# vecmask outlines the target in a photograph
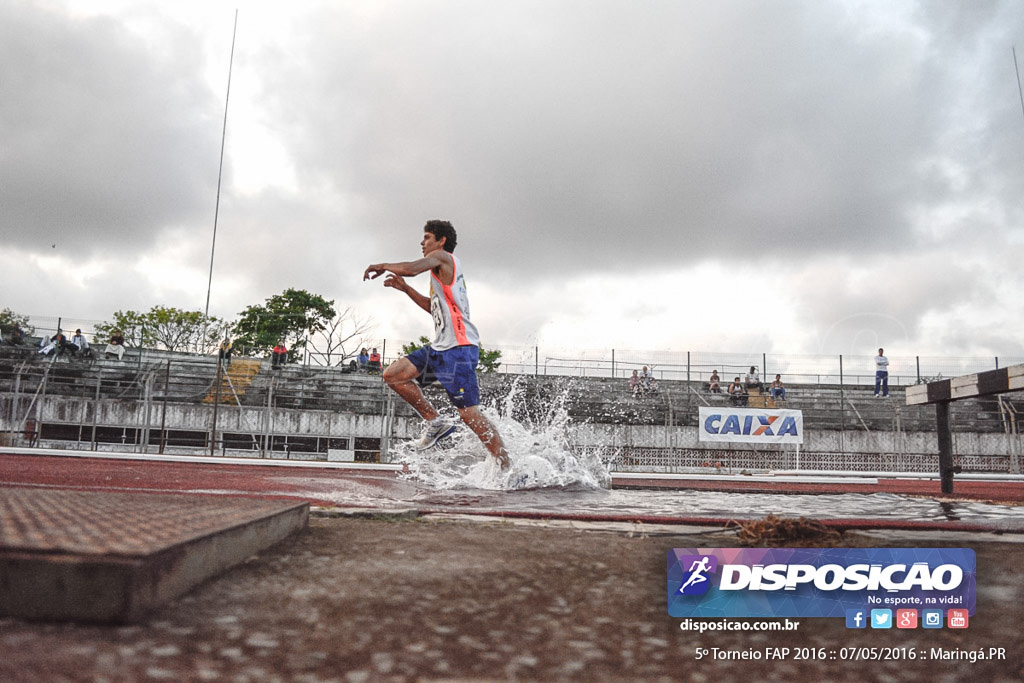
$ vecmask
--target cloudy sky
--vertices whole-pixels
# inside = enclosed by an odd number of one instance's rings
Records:
[[[1012,48],[1024,69],[1024,6],[1018,0],[830,1],[384,0],[223,3],[219,1],[9,0],[0,4],[0,305],[28,315],[108,320],[114,311],[163,305],[203,311],[206,301],[234,8],[239,7],[209,313],[228,318],[288,287],[307,288],[374,320],[379,337],[413,339],[428,331],[430,320],[398,293],[360,279],[369,262],[416,259],[425,220],[446,217],[457,227],[476,321],[487,345],[869,354],[881,344],[892,354],[1024,356],[1024,118]]]

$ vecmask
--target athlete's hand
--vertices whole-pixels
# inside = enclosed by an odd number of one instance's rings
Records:
[[[367,267],[366,272],[365,270],[363,280],[374,279],[385,273],[387,270],[384,264],[375,264]]]
[[[389,273],[384,281],[383,286],[397,289],[401,291],[406,291],[407,285],[403,277],[397,274]]]

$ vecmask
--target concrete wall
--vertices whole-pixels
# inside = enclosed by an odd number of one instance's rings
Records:
[[[821,430],[806,430],[804,443],[797,449],[793,447],[782,448],[769,445],[734,445],[723,443],[700,443],[697,427],[670,427],[625,425],[591,424],[575,427],[573,431],[573,442],[581,446],[598,447],[701,451],[711,457],[724,452],[746,452],[762,454],[769,451],[802,452],[809,456],[814,453],[831,454],[914,455],[938,457],[937,435],[933,432],[877,432]],[[954,453],[963,456],[981,456],[1007,459],[1019,456],[1024,450],[1024,435],[982,434],[957,432],[953,434]]]
[[[307,436],[380,438],[387,426],[392,439],[409,439],[417,436],[421,428],[420,420],[414,417],[348,412],[320,411],[221,405],[217,409],[217,429],[221,432]],[[89,428],[95,425],[157,431],[163,423],[167,429],[209,432],[213,421],[213,406],[206,404],[184,404],[102,399],[98,401],[81,398],[50,396],[39,399],[31,414],[32,421],[48,424],[76,425]],[[634,447],[665,449],[742,450],[760,450],[755,447],[700,443],[697,427],[592,423],[570,426],[573,442],[581,446]],[[937,454],[937,440],[934,432],[846,431],[807,429],[801,450],[810,452],[905,453]],[[1021,435],[954,432],[954,452],[969,455],[1013,455],[1020,452]],[[0,430],[20,429],[10,421],[12,396],[0,396]],[[21,396],[17,412],[23,415],[31,397]]]

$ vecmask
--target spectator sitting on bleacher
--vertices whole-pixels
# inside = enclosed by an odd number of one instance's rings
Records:
[[[49,356],[52,352],[56,352],[56,355],[60,355],[68,343],[60,328],[55,335],[49,338],[44,337],[41,339],[39,353],[44,356]]]
[[[360,351],[357,357],[357,366],[360,371],[365,371],[368,369],[369,355],[367,350],[364,346]]]
[[[71,339],[68,349],[74,357],[80,354],[84,357],[91,356],[89,345],[86,339],[82,333],[81,329],[76,329],[75,335]]]
[[[15,325],[10,333],[8,341],[11,345],[22,346],[24,343],[24,333],[19,325]]]
[[[287,351],[286,347],[282,341],[279,341],[272,351],[272,369],[279,369],[285,365],[287,361]]]
[[[65,353],[70,356],[74,356],[78,350],[80,348],[70,341],[62,334],[59,342],[58,355],[64,355]]]
[[[640,377],[642,384],[644,393],[657,393],[657,383],[653,376],[648,370],[647,366],[643,366],[643,368]]]
[[[229,337],[225,337],[219,348],[219,359],[223,362],[225,366],[230,367],[232,350],[232,343]]]
[[[772,383],[770,388],[772,400],[786,400],[786,389],[781,379],[781,375],[777,374],[774,381]]]
[[[368,372],[375,372],[379,374],[382,370],[381,357],[376,348],[372,348],[367,365]]]
[[[751,366],[750,369],[745,378],[745,385],[748,390],[754,388],[761,389],[762,385],[761,380],[760,382],[758,371],[756,366]]]
[[[638,371],[634,369],[630,378],[629,379],[629,386],[632,397],[640,397],[643,393],[643,387],[641,379],[638,374]]]
[[[22,345],[24,340],[24,335],[19,326],[15,325],[10,327],[4,326],[0,326],[0,343],[8,343],[12,345]]]
[[[115,329],[112,333],[108,344],[105,349],[105,357],[108,358],[115,355],[120,362],[123,358],[125,348],[124,344],[125,342],[124,337],[120,330]]]
[[[713,371],[709,380],[708,391],[711,393],[721,393],[720,382],[720,378],[718,374],[717,370],[713,370]]]
[[[736,376],[734,380],[728,387],[727,391],[730,397],[731,404],[737,406],[748,404],[748,394],[746,389],[740,381],[740,377]]]
[[[44,356],[46,356],[56,347],[56,343],[53,338],[48,338],[44,336],[41,337],[39,346],[40,346],[38,353]]]

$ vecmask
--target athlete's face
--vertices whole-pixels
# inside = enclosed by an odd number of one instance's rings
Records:
[[[443,248],[444,240],[443,238],[439,239],[429,232],[425,232],[421,244],[422,252],[424,256],[435,251]]]

